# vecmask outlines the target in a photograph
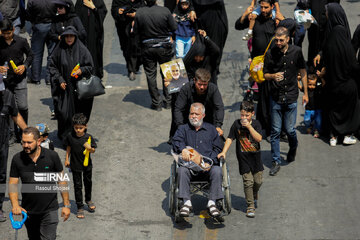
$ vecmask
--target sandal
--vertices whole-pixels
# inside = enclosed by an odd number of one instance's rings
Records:
[[[221,215],[221,212],[217,209],[216,205],[213,204],[208,207],[209,213],[211,217],[217,217]]]
[[[87,202],[86,203],[88,207],[88,211],[92,213],[95,212],[96,207],[94,203],[91,201]]]
[[[255,216],[255,209],[253,208],[248,208],[246,214],[246,216],[250,218],[254,218]]]
[[[84,214],[84,209],[79,209],[78,208],[76,217],[80,219],[84,219],[85,215]]]
[[[180,216],[183,217],[189,217],[191,210],[192,212],[192,207],[184,204],[181,208],[179,212]]]

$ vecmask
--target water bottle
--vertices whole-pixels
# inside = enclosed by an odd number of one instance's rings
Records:
[[[6,69],[6,73],[3,74],[3,79],[6,79],[7,77],[7,71]],[[6,61],[5,60],[4,67],[8,68],[8,62]]]

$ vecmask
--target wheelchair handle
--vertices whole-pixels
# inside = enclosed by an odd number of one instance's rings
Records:
[[[12,210],[9,215],[11,221],[12,227],[16,230],[21,229],[23,225],[27,218],[27,213],[23,211],[22,212],[23,217],[22,221],[14,221],[13,216]]]
[[[225,161],[224,157],[220,157],[219,160],[221,163],[225,163]]]

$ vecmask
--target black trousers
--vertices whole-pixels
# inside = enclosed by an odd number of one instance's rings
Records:
[[[29,213],[28,218],[25,222],[25,224],[27,231],[29,240],[52,240],[56,239],[56,234],[57,226],[59,221],[58,216],[58,210],[54,210],[43,214],[30,214]]]
[[[8,143],[8,139],[4,144],[0,144],[0,210],[2,210],[2,206],[4,201],[6,188],[6,178],[7,168],[8,150],[9,148]],[[3,131],[5,130],[0,130]]]
[[[118,38],[119,36],[120,47],[123,53],[123,55],[126,61],[126,65],[128,72],[129,73],[138,71],[141,64],[141,49],[139,48],[140,42],[138,36],[130,33],[131,25],[131,23],[125,24],[127,23],[123,23],[115,22],[115,25],[117,30]]]
[[[175,114],[174,116],[175,105],[177,98],[179,94],[179,92],[171,94],[171,112],[172,116],[171,125],[169,136],[171,139],[174,136],[177,129],[177,125],[175,123]]]
[[[155,48],[143,46],[143,63],[144,69],[147,79],[148,87],[149,91],[152,101],[152,106],[161,106],[162,102],[161,96],[158,89],[156,80],[157,76],[157,63],[161,64],[166,62],[171,61],[174,54],[173,48]],[[164,100],[165,104],[169,104],[171,100],[171,96],[168,92],[167,88],[164,85],[164,80],[162,81]],[[162,79],[163,79],[163,75],[161,73]]]
[[[81,172],[72,171],[73,176],[75,199],[77,206],[78,210],[84,207],[83,201],[82,186],[82,182],[84,183],[85,193],[85,202],[87,202],[91,201],[92,181],[92,169],[89,170]]]

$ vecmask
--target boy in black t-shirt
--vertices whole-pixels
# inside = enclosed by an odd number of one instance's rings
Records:
[[[260,143],[262,139],[260,122],[252,119],[255,114],[254,109],[254,103],[247,101],[243,101],[240,107],[240,118],[234,122],[231,128],[223,150],[218,156],[218,158],[223,157],[225,158],[228,150],[233,140],[236,139],[236,153],[239,164],[239,171],[243,178],[245,197],[248,205],[246,216],[251,218],[255,217],[255,203],[258,198],[258,192],[262,182],[263,165],[261,160]]]
[[[68,167],[70,166],[73,176],[74,187],[76,204],[78,209],[77,214],[77,218],[84,219],[84,208],[82,192],[82,179],[83,177],[85,192],[85,201],[88,206],[89,212],[95,212],[96,207],[91,200],[92,176],[92,162],[90,157],[90,153],[94,153],[97,146],[93,138],[90,134],[86,133],[87,125],[87,119],[85,115],[80,113],[74,115],[72,119],[74,131],[68,134],[65,139],[65,143],[67,147],[66,151],[66,155],[65,166]],[[69,155],[71,160],[69,162]]]

